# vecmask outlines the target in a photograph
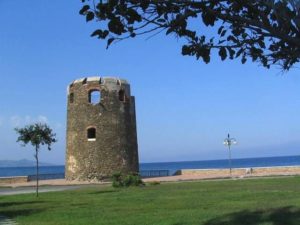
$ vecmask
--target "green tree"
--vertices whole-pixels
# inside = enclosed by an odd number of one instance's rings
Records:
[[[48,150],[51,150],[51,144],[57,142],[57,139],[55,138],[56,134],[52,132],[52,130],[47,124],[37,123],[35,124],[29,125],[19,129],[20,128],[15,128],[15,129],[19,136],[17,140],[17,142],[22,142],[22,146],[25,146],[30,143],[31,145],[35,147],[35,152],[34,156],[36,160],[36,195],[38,198],[39,182],[39,152],[41,145],[47,145]]]
[[[167,35],[173,35],[178,38],[182,38],[185,42],[182,47],[182,55],[194,56],[198,59],[202,59],[205,63],[210,63],[211,51],[216,50],[222,60],[240,58],[242,63],[246,62],[249,58],[268,68],[272,65],[280,65],[283,70],[289,70],[300,58],[300,0],[295,0],[178,0],[82,0],[83,6],[79,13],[85,16],[87,21],[99,21],[99,28],[93,32],[91,36],[107,40],[107,47],[114,42],[150,33],[154,35],[163,31]],[[214,34],[208,35],[206,27],[213,27]]]

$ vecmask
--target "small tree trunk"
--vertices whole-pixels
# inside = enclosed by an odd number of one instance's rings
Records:
[[[38,148],[36,145],[36,156],[35,154],[36,160],[36,197],[38,197],[39,185],[39,168],[38,153]]]

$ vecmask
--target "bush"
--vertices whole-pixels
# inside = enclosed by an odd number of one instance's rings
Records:
[[[118,173],[113,174],[112,179],[112,186],[116,188],[122,187],[139,186],[144,186],[144,183],[138,174],[134,173],[126,175],[121,174],[123,173],[118,172]]]
[[[118,173],[114,173],[112,176],[112,186],[116,188],[118,187],[122,187],[123,186],[122,175],[119,171]]]

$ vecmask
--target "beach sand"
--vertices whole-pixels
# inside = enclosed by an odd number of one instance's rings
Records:
[[[147,178],[142,179],[145,182],[152,182],[156,181],[161,182],[167,182],[190,181],[200,180],[215,179],[236,179],[249,178],[275,176],[293,176],[300,175],[300,166],[287,166],[285,167],[269,167],[251,168],[247,168],[233,169],[231,177],[228,169],[192,169],[180,170],[179,175],[163,177]],[[64,179],[54,179],[52,180],[43,180],[39,181],[39,185],[42,186],[48,185],[55,186],[82,185],[99,184],[105,185],[111,182],[87,181],[68,181]],[[1,183],[0,186],[3,187],[22,187],[35,186],[37,181],[31,181],[29,182]]]

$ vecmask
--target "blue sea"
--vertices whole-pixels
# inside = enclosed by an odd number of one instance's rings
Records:
[[[140,164],[140,171],[161,170],[168,170],[170,175],[174,174],[177,170],[184,169],[203,169],[224,168],[228,168],[228,160],[209,160],[205,161],[193,161],[171,162],[143,163]],[[261,167],[282,166],[293,166],[300,165],[300,156],[285,156],[281,157],[273,157],[255,158],[233,159],[232,162],[232,167],[235,168]],[[0,177],[15,176],[23,176],[34,175],[36,171],[34,167],[7,167],[1,168],[0,166]],[[64,173],[64,166],[40,166],[40,174],[59,174]]]

